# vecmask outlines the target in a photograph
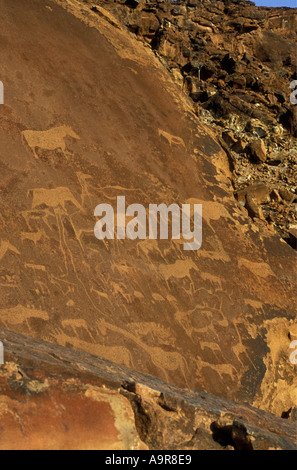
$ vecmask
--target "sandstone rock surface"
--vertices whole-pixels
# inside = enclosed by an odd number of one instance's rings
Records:
[[[264,224],[253,222],[235,199],[232,181],[232,166],[212,127],[201,120],[192,99],[182,91],[153,49],[135,38],[114,12],[89,2],[58,0],[0,0],[1,38],[0,58],[1,78],[5,88],[5,104],[0,106],[0,327],[66,348],[94,356],[154,377],[182,389],[203,391],[225,399],[246,402],[279,416],[296,406],[296,367],[289,362],[290,343],[296,336],[296,262],[294,250]],[[127,204],[172,203],[201,203],[203,207],[203,245],[199,251],[184,251],[178,240],[97,240],[94,235],[94,209],[100,202],[114,204],[118,195],[126,196]],[[207,16],[202,22],[198,13],[193,20],[196,29],[216,37],[219,26]],[[65,407],[69,390],[47,378],[56,400]],[[235,64],[231,53],[223,58],[223,68],[242,89],[243,82],[232,75]],[[45,447],[57,444],[53,435],[36,436],[36,447]],[[105,446],[126,446],[111,423],[110,439]],[[252,34],[259,18],[251,21],[244,19],[235,27]],[[137,446],[143,445],[135,433],[131,410],[127,403],[127,421]],[[4,409],[9,413],[14,403],[6,384]],[[98,413],[111,416],[111,405],[102,399]],[[11,370],[0,368],[5,383],[18,367],[18,360]],[[144,26],[157,41],[154,18],[149,14],[149,26]],[[82,407],[87,416],[94,398],[83,397]],[[82,446],[97,446],[101,435],[99,429],[92,442],[82,440]],[[215,72],[208,62],[200,72],[205,79]],[[70,401],[66,422],[75,430]],[[205,101],[210,108],[220,106],[221,95],[212,101]],[[268,16],[264,21],[279,24],[280,19]],[[77,395],[86,393],[85,385],[78,385]],[[175,5],[176,19],[185,6]],[[34,446],[34,434],[23,445]],[[161,446],[159,441],[154,445],[148,436],[144,441],[152,446]],[[171,54],[170,40],[162,47]],[[233,423],[214,425],[220,436],[220,428]],[[65,442],[65,446],[75,447],[79,442]],[[42,344],[38,342],[37,357],[42,351]],[[237,434],[237,425],[228,431]],[[275,446],[288,447],[277,440]],[[15,416],[22,413],[21,407],[16,409]],[[6,445],[14,440],[11,433]],[[43,424],[36,420],[35,429]]]

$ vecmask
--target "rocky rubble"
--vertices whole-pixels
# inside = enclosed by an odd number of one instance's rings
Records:
[[[296,9],[282,8],[258,8],[253,2],[243,0],[217,1],[117,0],[113,2],[102,0],[83,0],[99,15],[101,6],[114,14],[127,29],[151,47],[170,71],[183,90],[195,103],[197,115],[225,140],[233,169],[234,193],[253,184],[265,184],[268,190],[276,190],[280,197],[261,202],[258,210],[252,214],[248,206],[242,205],[243,210],[254,218],[254,223],[268,225],[271,230],[275,230],[291,245],[289,232],[296,227],[297,194],[296,189],[297,165],[296,134],[297,130],[296,109],[290,102],[290,84],[296,77]]]

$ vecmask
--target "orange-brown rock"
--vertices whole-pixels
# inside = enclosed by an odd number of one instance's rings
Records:
[[[297,9],[257,7],[253,2],[243,0],[213,1],[186,1],[148,0],[136,4],[122,0],[93,0],[80,0],[95,10],[94,3],[101,3],[97,14],[102,14],[102,6],[117,17],[121,24],[145,43],[149,44],[170,72],[174,80],[195,103],[195,112],[205,122],[211,125],[218,138],[232,134],[232,145],[228,154],[233,166],[233,182],[236,190],[243,188],[247,179],[253,182],[261,181],[293,192],[297,202],[297,154],[296,150],[297,108],[291,100],[295,95],[294,86],[296,78],[296,27]],[[263,213],[263,220],[288,243],[290,226],[297,223],[296,207],[292,205],[284,212],[279,205],[270,203],[260,208]],[[246,152],[246,144],[260,138],[263,149],[256,153],[256,158],[248,158],[252,155]],[[278,159],[285,152],[284,158]]]
[[[0,450],[30,449],[37,450],[144,450],[148,449],[183,450],[234,450],[291,450],[296,448],[296,427],[294,423],[249,406],[236,403],[206,393],[183,390],[155,378],[144,375],[91,355],[74,351],[0,329],[0,337],[5,347],[5,365],[0,367]]]
[[[249,147],[249,151],[253,159],[257,162],[265,162],[266,160],[266,149],[264,144],[262,140],[260,139],[257,140],[252,142]]]
[[[0,60],[2,81],[5,89],[5,104],[0,106],[0,327],[99,357],[144,373],[185,389],[200,390],[233,400],[242,400],[279,415],[296,405],[296,367],[289,362],[290,341],[295,322],[296,283],[294,250],[264,226],[255,224],[240,210],[233,194],[230,164],[213,131],[197,116],[193,102],[181,90],[151,48],[136,40],[111,13],[101,8],[99,13],[78,1],[54,0],[0,0],[1,36]],[[118,195],[126,196],[127,204],[136,203],[201,203],[203,207],[203,245],[199,251],[184,251],[178,240],[97,240],[94,235],[94,210],[98,203],[114,203]],[[62,385],[57,387],[60,403],[67,403],[68,388],[63,396]],[[214,26],[197,21],[199,28],[216,31]],[[81,404],[87,415],[92,397]],[[232,57],[227,56],[224,67],[232,70]],[[75,428],[70,405],[67,422]],[[109,404],[102,404],[103,413],[111,413]],[[201,72],[209,76],[211,66]],[[13,402],[6,402],[9,410]]]

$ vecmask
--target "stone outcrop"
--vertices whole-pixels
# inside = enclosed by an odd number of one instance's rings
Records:
[[[268,203],[257,209],[265,215],[263,219],[290,244],[289,229],[296,224],[297,193],[296,188],[297,173],[296,132],[297,127],[296,108],[290,101],[290,83],[296,79],[296,19],[297,9],[256,7],[251,1],[165,1],[148,0],[140,2],[97,0],[84,0],[98,15],[103,7],[114,14],[125,27],[152,48],[184,91],[194,101],[197,115],[206,123],[212,126],[218,136],[232,132],[233,136],[228,153],[233,169],[233,183],[237,191],[251,183],[258,182],[272,185],[277,190],[281,188],[291,191],[293,200],[289,205],[283,200],[276,204]],[[262,150],[249,151],[253,147]]]
[[[216,86],[227,78],[241,90],[246,79],[244,49],[239,63],[233,58],[234,50],[219,52],[223,39],[220,23],[211,9],[218,8],[221,16],[241,6],[204,4],[134,3],[130,5],[85,3],[77,0],[0,0],[1,32],[0,64],[4,64],[0,77],[5,89],[5,104],[0,107],[0,328],[66,348],[71,358],[67,364],[71,380],[73,354],[88,354],[140,373],[147,374],[167,383],[166,387],[178,387],[186,399],[191,390],[219,396],[222,403],[241,402],[275,414],[276,425],[265,427],[266,414],[258,411],[254,422],[251,416],[242,424],[235,407],[227,420],[215,411],[207,421],[206,442],[214,446],[209,427],[212,423],[217,444],[256,446],[252,441],[248,424],[258,427],[263,416],[264,439],[274,447],[290,447],[287,423],[279,417],[289,415],[296,405],[296,366],[289,361],[291,343],[296,337],[296,252],[266,223],[267,213],[251,209],[259,201],[252,177],[238,188],[233,180],[239,158],[233,148],[248,148],[251,140],[264,137],[269,121],[260,117],[261,106],[253,106],[256,111],[245,123],[247,101],[232,93],[211,92],[209,79]],[[198,251],[184,251],[180,240],[97,240],[94,235],[94,208],[101,203],[115,204],[118,195],[126,196],[126,204],[201,203],[203,207],[203,245]],[[47,377],[47,366],[42,366],[42,343],[38,343],[34,360],[39,372],[31,378],[29,369],[19,376],[17,367],[25,367],[20,356],[0,370],[5,384],[5,413],[10,413],[6,446],[13,445],[12,435],[15,429],[13,384],[18,402],[23,389],[33,398],[27,405],[30,413],[40,403],[38,390],[42,392],[41,409],[46,411],[51,394],[65,410],[70,429],[76,429],[70,397],[71,383],[63,390],[63,383]],[[137,407],[136,392],[129,385],[115,401],[122,400],[134,444],[127,444],[113,425],[107,446],[136,446],[162,447],[157,427],[140,433],[131,411]],[[185,40],[181,32],[180,50],[176,52],[178,27],[165,22],[168,7],[184,30],[184,12],[191,12],[190,28],[196,28],[197,48],[217,39],[218,62],[205,58],[203,69],[184,52]],[[107,420],[112,415],[110,401],[87,388],[88,382],[80,384],[82,370],[75,372],[74,403],[77,399],[87,417],[97,396],[100,410]],[[247,44],[260,32],[254,6],[248,3],[239,23],[229,25],[231,38],[234,30],[246,35]],[[217,114],[228,110],[243,109],[244,134],[231,126],[223,136],[217,134]],[[285,186],[269,189],[269,205],[283,204],[284,214],[291,211],[290,189]],[[54,432],[51,436],[32,434],[23,446],[56,447]],[[291,19],[283,9],[280,18],[260,9],[266,29],[282,25],[281,17],[291,24]],[[192,441],[196,447],[195,429],[177,431],[170,446]],[[271,109],[272,122],[278,112],[288,113],[292,109],[281,98],[284,89],[280,88],[277,103]],[[82,438],[81,446],[96,447],[102,436],[97,428],[92,442]],[[139,23],[138,11],[147,16],[141,33],[130,25]],[[13,336],[7,336],[5,348],[13,355],[14,349]],[[251,83],[261,56],[252,58]],[[265,432],[276,434],[279,425],[283,438],[269,437]],[[65,441],[65,446],[76,447],[80,444],[75,440]],[[154,19],[162,7],[165,13],[159,21]],[[291,42],[282,29],[285,47]],[[294,137],[284,130],[288,145]],[[187,94],[179,87],[194,85]],[[36,416],[35,430],[44,425]],[[208,15],[200,15],[200,8],[210,9]],[[22,416],[22,406],[18,405],[15,416]],[[290,168],[284,147],[282,158]],[[205,86],[196,80],[198,70]],[[275,157],[267,150],[267,162]],[[91,420],[86,433],[95,425]],[[183,423],[177,422],[177,429],[182,429]],[[148,408],[153,399],[149,393]],[[218,76],[221,63],[223,76]],[[283,161],[277,152],[276,161]]]
[[[0,340],[4,341],[6,365],[0,367],[0,449],[67,450],[148,450],[282,450],[296,450],[296,423],[246,405],[235,403],[206,393],[183,390],[155,378],[138,373],[97,357],[56,346],[0,329]]]

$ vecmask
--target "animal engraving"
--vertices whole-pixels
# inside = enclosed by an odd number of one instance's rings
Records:
[[[72,129],[70,126],[60,126],[44,131],[39,131],[27,130],[22,132],[22,141],[28,145],[33,153],[34,157],[37,159],[39,158],[36,149],[39,148],[45,150],[50,150],[54,151],[60,149],[63,153],[67,159],[67,152],[65,140],[67,136],[71,137],[77,140],[81,139]]]
[[[159,129],[158,132],[160,137],[164,137],[168,142],[170,145],[171,146],[173,145],[171,144],[179,145],[183,145],[181,146],[185,147],[185,143],[184,143],[183,139],[177,136],[172,135],[161,129]]]

